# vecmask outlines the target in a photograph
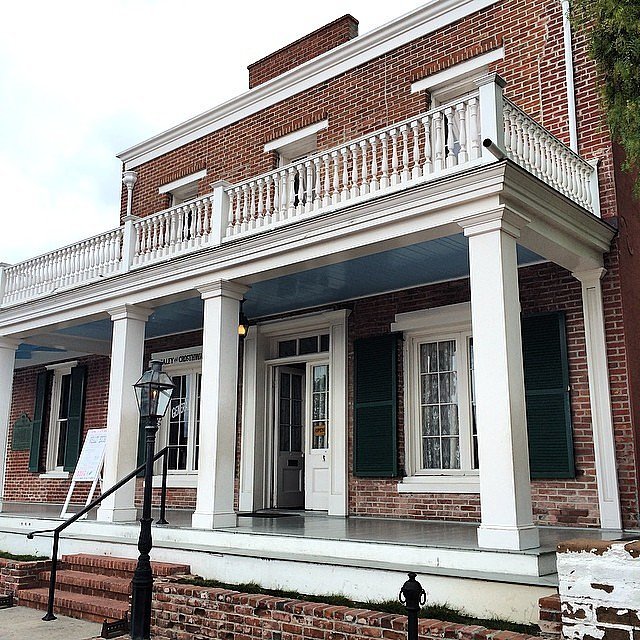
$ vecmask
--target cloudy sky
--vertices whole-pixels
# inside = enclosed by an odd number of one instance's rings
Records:
[[[26,0],[3,5],[0,27],[0,186],[2,194],[0,240],[0,262],[14,263],[115,227],[118,222],[120,166],[116,153],[243,92],[248,88],[247,65],[347,12],[359,20],[361,35],[423,4],[425,0],[324,0],[315,2],[182,0]]]

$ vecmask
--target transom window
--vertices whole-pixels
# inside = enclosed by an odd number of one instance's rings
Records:
[[[329,334],[322,334],[295,338],[283,340],[279,340],[277,344],[277,357],[281,358],[329,352]]]

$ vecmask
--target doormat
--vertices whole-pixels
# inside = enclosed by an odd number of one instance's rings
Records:
[[[264,518],[278,518],[295,517],[299,517],[299,514],[295,513],[269,512],[252,512],[250,513],[239,513],[238,515],[241,517]]]

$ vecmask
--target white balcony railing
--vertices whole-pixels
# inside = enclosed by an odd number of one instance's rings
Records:
[[[475,92],[422,114],[283,167],[234,185],[223,182],[214,184],[212,193],[141,219],[132,217],[120,228],[12,266],[0,266],[0,298],[2,306],[16,304],[60,290],[230,241],[348,206],[494,160],[480,142],[489,137],[511,160],[590,212],[598,214],[597,171],[502,95],[502,84],[489,76]]]

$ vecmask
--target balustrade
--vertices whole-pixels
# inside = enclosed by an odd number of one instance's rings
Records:
[[[127,222],[125,226],[21,263],[0,268],[1,303],[5,305],[18,303],[43,295],[192,251],[264,229],[288,223],[419,183],[455,170],[483,162],[481,117],[495,117],[495,122],[504,129],[504,151],[510,159],[589,211],[598,211],[597,180],[595,169],[508,100],[500,100],[504,113],[494,113],[497,105],[488,103],[476,92],[422,114],[235,185],[217,184],[214,192],[141,219]]]

